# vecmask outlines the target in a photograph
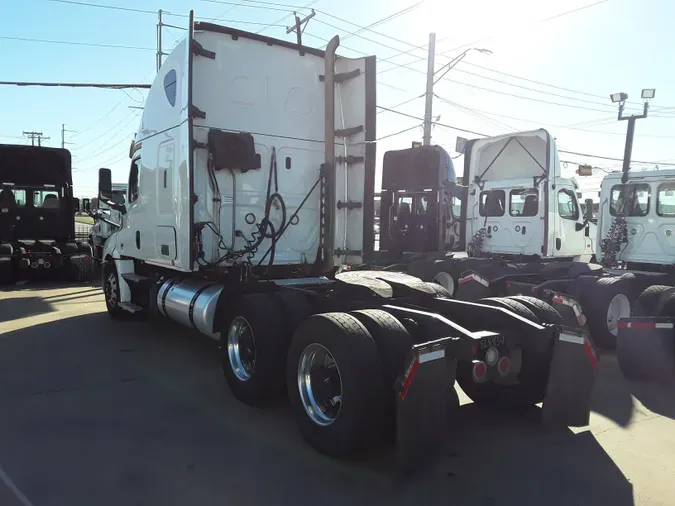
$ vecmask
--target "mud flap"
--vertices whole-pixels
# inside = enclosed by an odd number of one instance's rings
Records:
[[[465,271],[458,280],[458,284],[455,295],[457,299],[471,302],[493,295],[489,280],[485,277],[473,271]]]
[[[526,283],[509,281],[505,283],[505,289],[507,296],[516,296],[520,295],[527,296],[532,296],[536,290],[536,285],[530,283]]]
[[[12,256],[6,255],[8,256],[0,255],[0,283],[8,283],[12,281],[13,275],[13,267]]]
[[[550,290],[545,290],[542,299],[556,309],[562,317],[565,325],[582,330],[587,333],[588,338],[593,345],[592,337],[588,331],[587,322],[587,318],[580,303],[574,297]]]
[[[447,399],[448,385],[455,385],[457,362],[464,355],[470,354],[470,348],[464,339],[454,338],[444,338],[439,340],[413,346],[407,357],[405,370],[399,377],[394,387],[396,391],[396,478],[399,480],[410,477],[421,470],[435,458],[445,447],[447,415]]]
[[[597,354],[585,331],[563,327],[556,335],[546,393],[543,404],[542,422],[550,428],[581,427],[589,424],[591,395],[594,386],[597,369]]]
[[[86,281],[92,279],[94,270],[94,262],[92,256],[85,254],[78,254],[69,256],[69,266],[70,272],[68,273],[71,280],[76,281]]]
[[[633,379],[654,382],[671,382],[675,380],[675,344],[674,319],[663,317],[632,317],[619,319],[617,342],[617,358],[623,374],[629,379]]]

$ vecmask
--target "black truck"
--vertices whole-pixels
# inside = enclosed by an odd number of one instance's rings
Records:
[[[17,145],[0,145],[0,283],[7,284],[22,280],[33,280],[47,278],[60,278],[75,281],[89,280],[93,273],[92,249],[88,243],[75,240],[74,214],[79,210],[79,200],[73,197],[71,155],[68,150],[48,147]]]

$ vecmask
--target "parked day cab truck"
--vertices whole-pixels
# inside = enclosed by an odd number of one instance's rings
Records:
[[[547,130],[539,129],[468,141],[466,147],[461,186],[456,183],[455,172],[442,148],[433,146],[386,152],[384,159],[382,191],[383,219],[381,243],[386,251],[379,254],[384,265],[397,256],[403,259],[402,269],[425,280],[439,283],[458,299],[473,301],[492,297],[527,295],[558,304],[570,324],[588,329],[595,344],[605,348],[615,348],[620,319],[634,315],[640,294],[651,284],[659,282],[665,264],[673,264],[668,254],[667,217],[660,217],[662,232],[646,232],[657,217],[645,221],[649,201],[642,172],[632,172],[629,177],[637,183],[623,184],[621,173],[607,175],[602,183],[597,223],[582,208],[575,179],[562,176],[555,139]],[[634,225],[622,234],[626,219]],[[586,209],[594,209],[592,202],[586,202]],[[414,257],[400,254],[413,251]]]
[[[79,208],[79,200],[73,197],[71,166],[71,156],[69,150],[37,146],[13,145],[0,145],[0,284],[29,280],[62,278],[77,281],[91,280],[92,268],[92,253],[89,244],[75,240],[75,214]]]
[[[451,300],[440,286],[400,273],[338,271],[342,265],[363,263],[373,252],[373,210],[375,167],[375,57],[349,59],[336,56],[339,39],[335,36],[323,51],[217,25],[193,21],[191,13],[188,35],[166,59],[150,90],[132,149],[126,201],[111,198],[110,170],[99,170],[99,196],[122,214],[121,226],[104,244],[102,272],[107,310],[116,320],[158,314],[219,340],[225,379],[236,399],[256,406],[286,391],[302,437],[314,448],[332,457],[351,457],[394,438],[401,470],[432,454],[444,432],[448,406],[456,404],[455,379],[474,400],[493,407],[527,407],[543,401],[543,421],[555,425],[587,425],[595,362],[586,334],[562,327],[550,305],[534,312],[519,303],[510,310],[482,304]]]

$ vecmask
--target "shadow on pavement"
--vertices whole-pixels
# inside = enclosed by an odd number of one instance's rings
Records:
[[[624,379],[617,362],[616,358],[613,354],[605,353],[600,360],[596,378],[596,382],[591,401],[591,410],[608,418],[622,427],[628,426],[632,421],[634,410],[634,401],[631,394],[629,383]]]
[[[655,413],[675,420],[675,383],[664,384],[649,382],[630,382],[629,387],[632,394],[649,410]]]
[[[0,299],[0,323],[52,312],[54,311],[52,304],[40,297],[22,297],[18,298],[10,298]]]
[[[494,416],[471,404],[461,407],[447,435],[451,452],[414,482],[396,486],[382,471],[382,460],[391,458],[391,450],[366,463],[345,465],[317,454],[301,440],[284,401],[262,409],[249,408],[232,398],[223,380],[216,343],[173,324],[112,321],[105,312],[63,319],[7,333],[2,336],[0,399],[4,414],[0,418],[0,466],[34,504],[90,505],[149,504],[176,505],[269,504],[376,505],[409,504],[475,506],[538,504],[567,506],[573,504],[628,506],[633,504],[632,487],[590,433],[549,432],[538,423],[538,410],[525,417]]]

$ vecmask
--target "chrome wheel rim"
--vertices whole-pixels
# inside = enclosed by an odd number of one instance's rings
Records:
[[[117,282],[117,278],[114,272],[110,272],[108,276],[106,281],[106,285],[105,294],[107,303],[111,307],[116,307],[117,303],[117,290],[118,286]]]
[[[607,329],[612,335],[617,336],[618,334],[618,328],[619,318],[625,317],[629,317],[631,313],[631,302],[625,294],[617,294],[610,302],[607,311]]]
[[[335,422],[341,410],[343,396],[341,376],[336,361],[328,349],[321,345],[314,343],[306,347],[301,354],[298,365],[297,376],[298,386],[302,404],[305,411],[312,422],[320,426],[328,426]]]
[[[228,330],[227,339],[227,350],[230,366],[236,378],[240,381],[244,382],[249,380],[253,375],[255,368],[256,352],[254,334],[251,325],[244,317],[238,316],[233,319]]]

